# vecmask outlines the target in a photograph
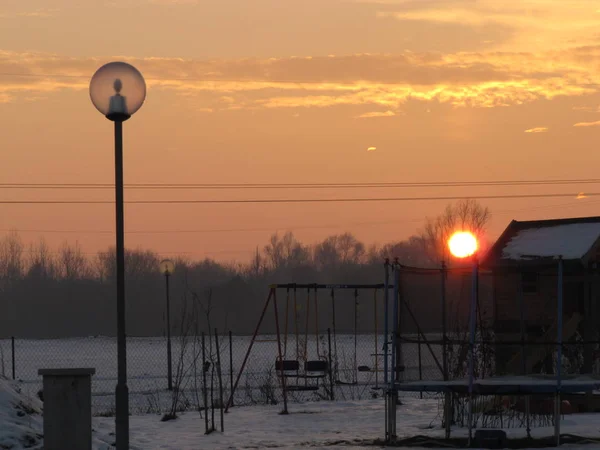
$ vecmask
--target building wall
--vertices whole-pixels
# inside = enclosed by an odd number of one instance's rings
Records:
[[[535,287],[535,293],[525,288],[522,295],[523,307],[522,313],[519,295],[520,285],[522,281],[521,274],[511,273],[494,273],[495,306],[494,311],[494,321],[497,332],[519,333],[522,314],[527,329],[533,331],[537,328],[546,327],[555,322],[557,315],[557,276],[542,273],[537,275],[535,283],[529,282],[524,283],[531,288]],[[570,311],[575,300],[564,295],[564,305],[569,307],[564,309]],[[575,280],[565,276],[565,285]]]

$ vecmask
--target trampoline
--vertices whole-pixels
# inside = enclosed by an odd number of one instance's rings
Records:
[[[583,393],[600,390],[600,379],[587,376],[569,377],[563,377],[558,384],[555,376],[532,376],[515,376],[495,377],[473,380],[472,385],[472,394],[477,395],[521,395],[554,394],[558,393],[567,394]],[[411,392],[444,393],[454,393],[464,395],[469,395],[469,378],[446,381],[417,381],[398,383],[394,384],[397,391]]]

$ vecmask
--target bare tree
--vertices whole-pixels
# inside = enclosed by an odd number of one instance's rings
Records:
[[[281,239],[278,233],[272,235],[269,243],[264,247],[264,252],[271,268],[276,270],[283,268],[298,267],[310,261],[310,252],[308,247],[299,242],[291,232],[286,232]]]
[[[483,206],[474,199],[466,199],[453,204],[448,205],[442,214],[434,218],[427,218],[425,226],[421,234],[421,238],[424,250],[431,263],[437,264],[443,260],[448,260],[447,241],[454,232],[459,231],[468,231],[474,234],[476,237],[481,238],[489,221],[491,218],[491,214],[488,208]]]
[[[88,264],[88,260],[82,252],[80,247],[77,242],[74,246],[70,246],[66,241],[59,250],[58,261],[60,268],[60,274],[67,280],[72,280],[85,278],[91,276],[91,271]]]
[[[41,278],[52,278],[56,276],[56,265],[52,254],[45,240],[42,237],[37,244],[30,243],[28,267],[28,275],[31,276]]]
[[[359,241],[350,233],[330,236],[315,246],[314,253],[314,259],[317,266],[321,268],[328,267],[334,267],[340,264],[356,264],[360,263],[365,255],[365,247],[363,243]]]
[[[0,276],[4,286],[12,283],[22,278],[24,269],[24,263],[23,258],[24,246],[20,237],[15,231],[12,231],[0,241]]]

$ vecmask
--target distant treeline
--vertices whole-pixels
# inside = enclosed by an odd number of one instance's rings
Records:
[[[382,283],[384,278],[383,260],[398,257],[403,265],[439,268],[442,245],[454,225],[448,222],[454,207],[449,207],[438,219],[428,221],[424,233],[406,240],[368,248],[349,233],[333,235],[314,245],[304,245],[291,233],[273,235],[267,244],[257,249],[250,263],[220,263],[210,259],[195,261],[179,257],[174,259],[175,270],[171,278],[171,327],[175,334],[183,328],[182,319],[192,311],[200,316],[198,322],[204,329],[209,325],[241,335],[253,332],[272,283]],[[90,257],[84,255],[79,247],[67,244],[56,250],[50,249],[43,240],[26,245],[14,231],[0,239],[0,338],[11,336],[26,338],[91,336],[96,335],[114,336],[116,332],[116,273],[114,248]],[[155,336],[165,334],[165,280],[159,269],[160,256],[152,251],[131,249],[126,252],[126,298],[127,334],[131,336]],[[428,275],[407,275],[403,281],[403,291],[413,313],[424,332],[440,330],[440,300],[441,280],[438,272]],[[357,322],[358,332],[372,332],[376,325],[381,330],[383,322],[383,292],[378,292],[377,309],[373,291],[360,291],[358,299]],[[336,332],[354,331],[355,305],[354,292],[336,292]],[[448,280],[448,314],[451,324],[463,313],[469,289],[461,275]],[[289,331],[296,325],[301,330],[305,329],[307,292],[296,291],[297,312],[294,316],[292,292],[288,304]],[[331,292],[318,292],[319,312],[318,326],[322,331],[332,326]],[[481,230],[487,220],[481,221],[481,207],[470,200],[456,205],[456,220],[466,221],[459,213],[470,210]],[[270,309],[261,332],[272,334],[275,330],[273,313]],[[282,316],[286,310],[286,291],[278,293],[278,303]],[[417,331],[413,321],[405,311],[405,326],[408,331]],[[310,330],[314,333],[315,319],[310,317]]]

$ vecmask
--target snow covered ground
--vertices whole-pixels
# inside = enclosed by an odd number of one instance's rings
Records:
[[[223,449],[275,448],[282,449],[323,448],[366,448],[375,440],[383,437],[383,399],[374,399],[354,402],[318,402],[290,405],[290,415],[280,415],[281,405],[232,408],[225,416],[225,433],[215,432],[209,435],[204,435],[204,419],[194,412],[183,413],[177,420],[162,423],[159,415],[131,416],[130,421],[130,434],[131,448],[135,450],[158,449],[188,450],[204,448]],[[33,399],[20,392],[16,383],[0,379],[0,449],[18,450],[28,448],[43,449],[43,421],[41,413],[43,405],[37,399]],[[420,400],[408,398],[398,410],[398,433],[400,437],[419,435],[440,437],[444,434],[440,426],[437,400],[429,399]],[[562,422],[562,432],[594,437],[600,436],[600,422],[598,414],[580,414],[566,417]],[[110,450],[114,441],[114,418],[95,417],[93,421],[93,450]],[[539,428],[534,430],[535,436],[552,435],[552,428]],[[564,447],[570,450],[599,448],[597,444]],[[523,429],[506,430],[509,436],[516,437],[523,435]],[[467,430],[454,430],[453,435],[465,435]],[[217,411],[216,418],[218,428],[218,415]]]

